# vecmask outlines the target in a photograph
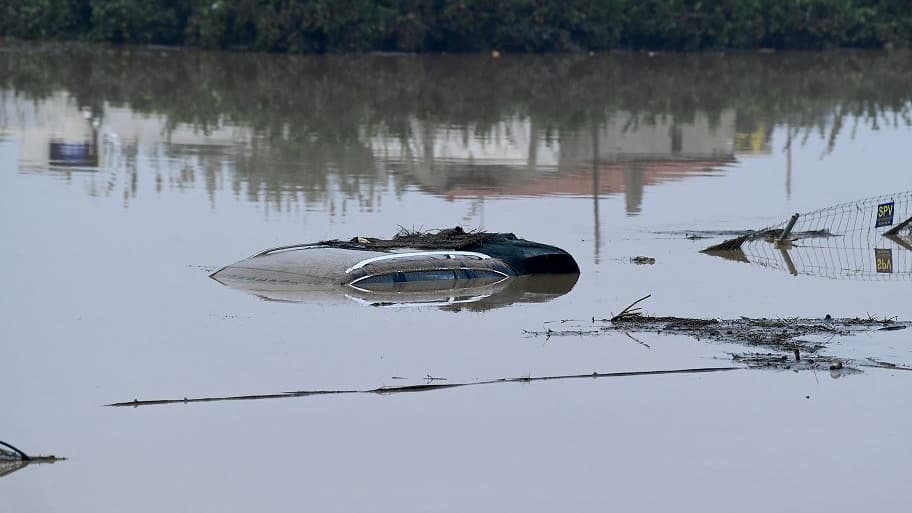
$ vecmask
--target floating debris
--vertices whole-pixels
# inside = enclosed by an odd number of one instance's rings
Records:
[[[912,322],[872,318],[834,318],[828,314],[823,318],[784,318],[774,319],[742,317],[738,319],[711,319],[644,315],[641,307],[636,306],[652,296],[648,295],[633,302],[616,315],[605,319],[592,317],[590,321],[561,322],[558,329],[548,327],[542,330],[522,330],[527,337],[595,336],[620,332],[649,348],[645,343],[631,336],[631,333],[650,333],[688,336],[696,339],[738,344],[775,350],[780,353],[749,353],[734,356],[734,360],[753,368],[778,368],[798,370],[843,370],[845,360],[816,354],[827,344],[804,339],[811,336],[850,336],[862,332],[902,330],[912,326]],[[861,363],[852,363],[857,367],[875,367],[908,370],[897,365],[870,359]],[[828,368],[837,364],[839,368]],[[795,360],[789,360],[792,353]]]
[[[899,329],[908,327],[911,323],[886,319],[864,318],[788,318],[774,319],[742,317],[738,319],[709,319],[667,316],[647,316],[638,311],[626,311],[610,319],[592,319],[588,324],[565,324],[561,329],[523,330],[524,335],[533,337],[588,336],[617,332],[631,333],[644,332],[672,335],[685,335],[696,339],[735,343],[752,346],[759,346],[788,351],[796,349],[806,352],[814,352],[825,346],[821,342],[804,341],[803,337],[819,335],[828,336],[850,336],[858,333],[884,329]]]
[[[635,256],[630,259],[630,262],[637,265],[655,265],[656,259],[652,257],[642,256]]]
[[[824,356],[808,356],[801,358],[792,358],[789,354],[775,353],[743,353],[731,355],[733,361],[744,364],[753,369],[793,371],[827,371],[833,379],[863,373],[858,367],[898,368],[885,365],[872,365]]]
[[[910,322],[869,318],[839,319],[828,315],[824,318],[757,319],[746,317],[726,320],[644,315],[637,305],[652,296],[647,295],[631,303],[618,314],[606,319],[591,318],[587,326],[581,327],[577,324],[585,321],[567,319],[552,322],[565,327],[535,331],[524,330],[524,334],[531,337],[545,337],[599,335],[611,332],[622,332],[647,348],[651,347],[631,336],[630,332],[653,332],[661,334],[682,334],[696,338],[766,347],[794,354],[793,361],[788,354],[758,353],[732,354],[732,360],[741,366],[691,368],[681,369],[577,374],[533,377],[529,376],[465,382],[452,382],[447,379],[426,374],[424,384],[385,386],[369,389],[315,389],[262,394],[138,400],[112,403],[108,407],[134,407],[156,405],[276,399],[330,395],[371,394],[392,394],[430,391],[475,386],[509,383],[527,383],[544,381],[720,372],[749,368],[759,368],[789,370],[821,370],[838,371],[840,376],[860,372],[856,367],[872,367],[896,370],[912,370],[898,365],[871,359],[847,365],[846,360],[816,354],[825,344],[803,340],[799,337],[814,335],[850,335],[860,332],[911,326]],[[404,379],[398,375],[390,379]]]

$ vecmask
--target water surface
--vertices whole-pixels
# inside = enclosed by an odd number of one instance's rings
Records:
[[[876,369],[837,380],[825,374],[757,371],[496,386],[391,396],[337,396],[131,409],[100,407],[121,400],[381,386],[423,382],[427,375],[455,380],[731,365],[728,354],[745,348],[669,336],[643,335],[648,348],[622,336],[541,340],[522,336],[547,321],[609,315],[647,293],[652,313],[714,317],[866,316],[911,318],[908,279],[828,279],[700,255],[708,241],[687,239],[686,231],[760,228],[829,204],[912,189],[908,162],[912,128],[912,62],[908,53],[532,56],[283,56],[67,46],[0,50],[0,266],[4,369],[0,376],[1,438],[27,450],[70,457],[63,464],[30,466],[0,479],[0,505],[11,511],[276,511],[369,509],[411,511],[614,509],[679,509],[683,503],[720,511],[736,501],[744,510],[897,509],[904,497],[910,374]],[[468,308],[370,308],[352,301],[287,303],[265,301],[210,280],[207,273],[267,247],[359,235],[391,235],[399,229],[457,226],[509,232],[569,250],[583,270],[572,292],[546,303],[523,303],[481,312]],[[901,331],[829,341],[831,354],[912,364],[908,333]],[[637,254],[656,258],[654,266],[629,263]]]

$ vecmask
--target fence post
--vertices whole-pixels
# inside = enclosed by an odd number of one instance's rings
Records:
[[[795,213],[790,219],[777,240],[776,241],[777,245],[786,242],[799,217],[799,213]]]

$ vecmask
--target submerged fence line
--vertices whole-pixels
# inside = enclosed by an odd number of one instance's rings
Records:
[[[727,241],[718,246],[731,245],[731,250],[708,250],[721,256],[744,260],[766,267],[787,271],[795,275],[806,275],[837,279],[850,279],[870,281],[912,281],[912,190],[843,203],[797,215],[797,219],[789,230],[790,220],[759,230],[757,236],[749,235]],[[776,241],[777,235],[789,231],[796,236],[795,243]],[[744,239],[740,246],[736,247],[738,239]]]

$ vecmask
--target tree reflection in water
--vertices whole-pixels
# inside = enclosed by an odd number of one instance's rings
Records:
[[[382,193],[414,187],[444,197],[481,198],[487,196],[625,194],[627,215],[637,215],[645,188],[662,181],[723,172],[743,154],[773,152],[773,128],[785,127],[788,139],[778,143],[788,150],[812,137],[824,137],[831,152],[841,131],[912,124],[912,58],[903,52],[682,55],[511,56],[496,61],[483,56],[312,56],[240,54],[150,49],[119,49],[68,45],[13,48],[0,52],[0,130],[22,140],[20,170],[72,172],[54,149],[84,150],[101,138],[98,166],[110,174],[89,190],[96,195],[122,191],[126,205],[137,194],[138,160],[148,160],[158,191],[205,187],[211,199],[221,189],[279,208],[319,206],[336,213],[335,199],[354,200],[361,209],[373,210]],[[82,167],[92,169],[92,159],[82,159]]]

